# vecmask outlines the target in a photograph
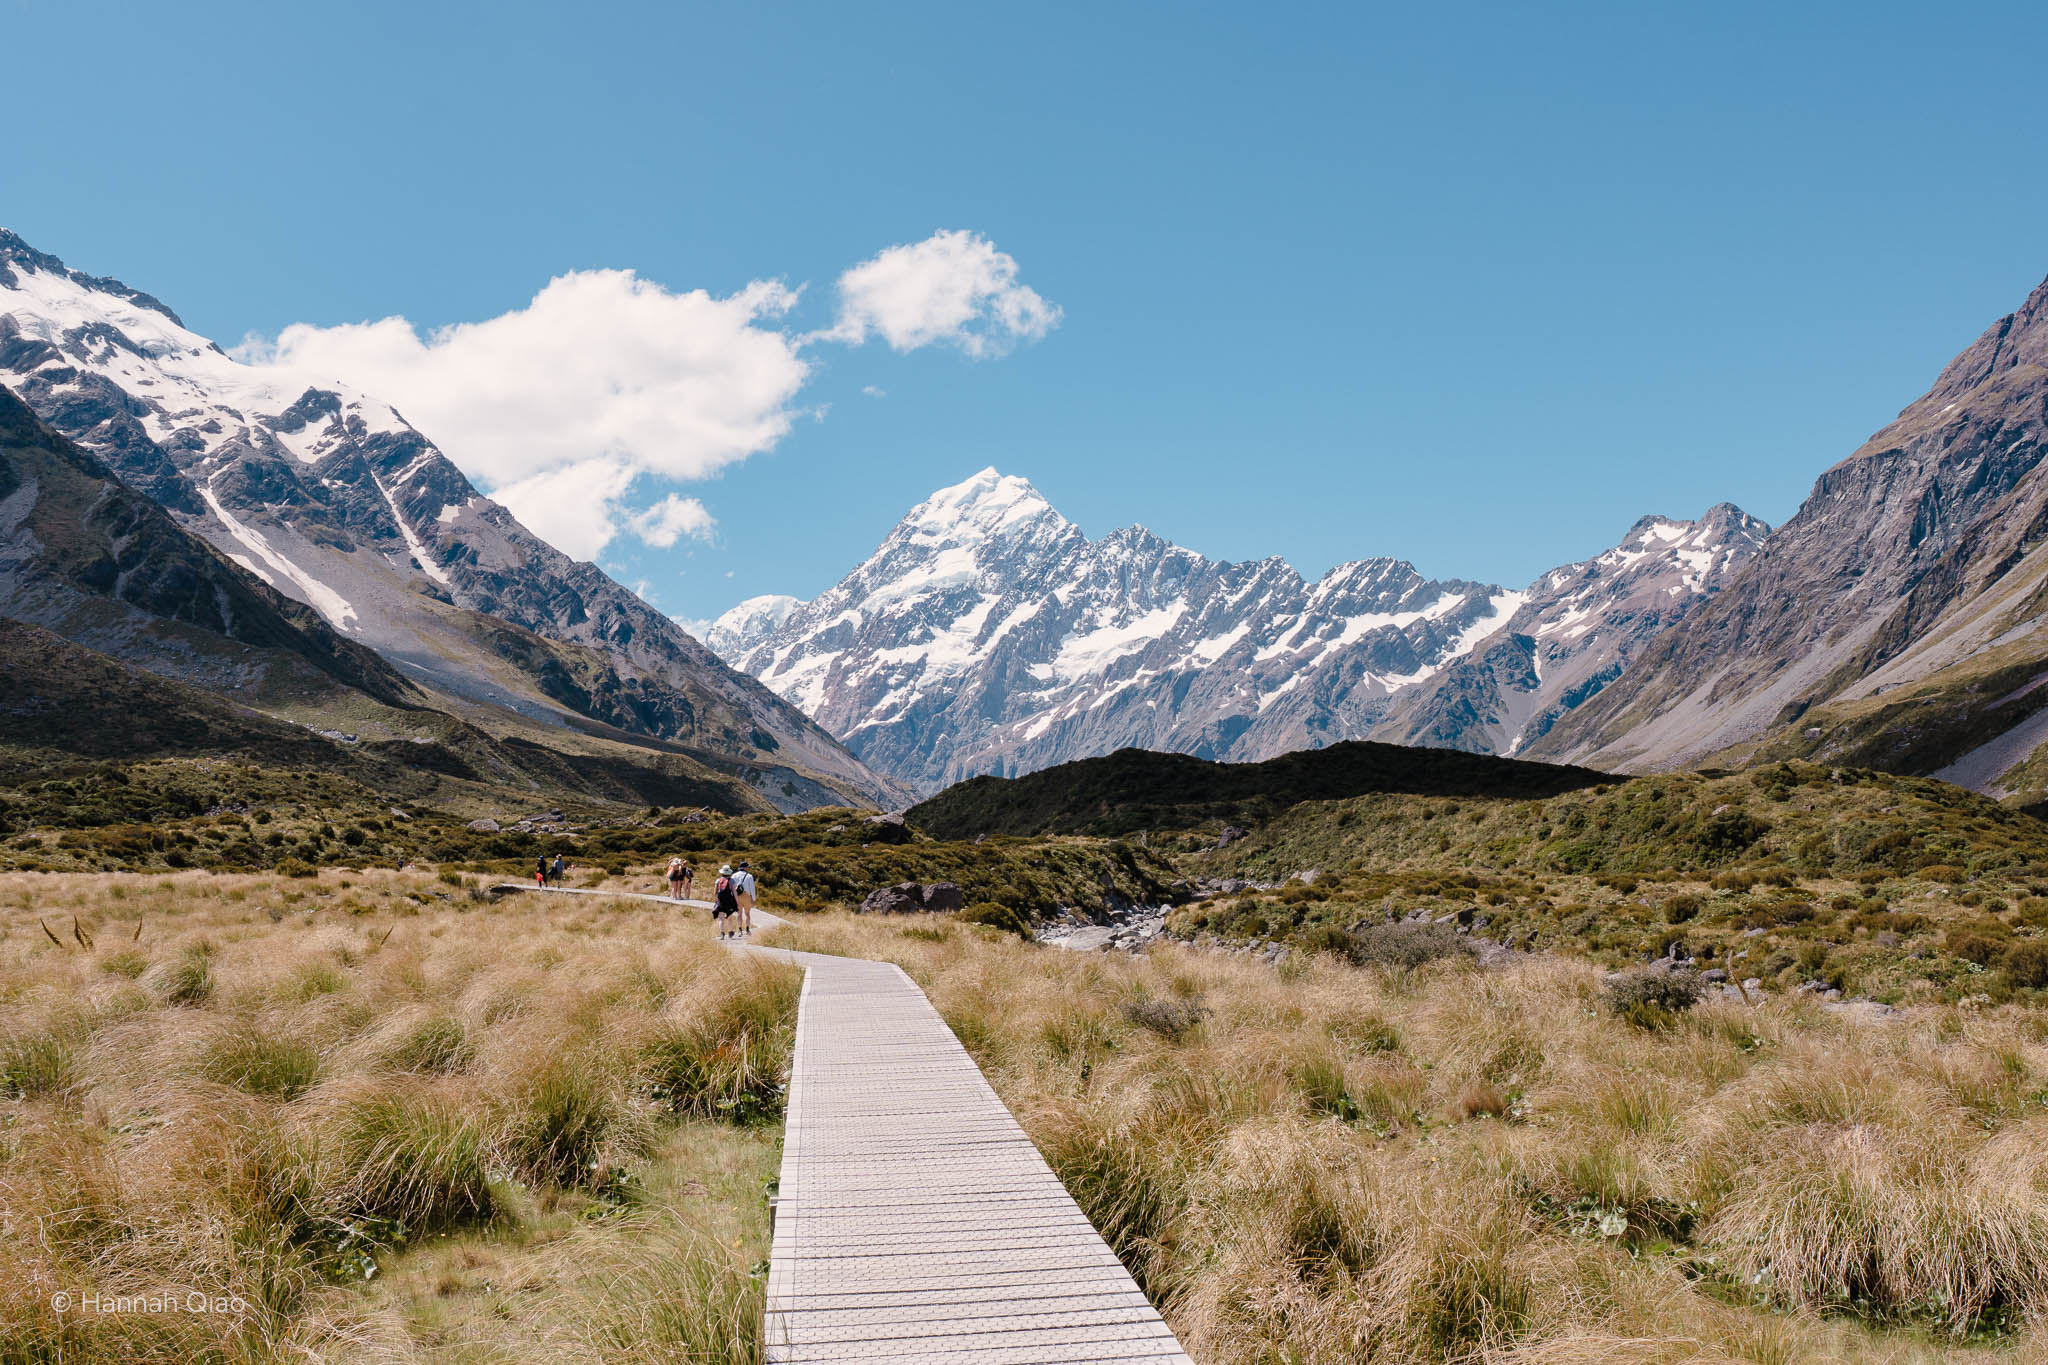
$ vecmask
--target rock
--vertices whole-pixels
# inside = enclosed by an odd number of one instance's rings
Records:
[[[708,818],[704,813],[695,812],[682,817],[680,824],[691,825],[706,823]]]
[[[1712,984],[1720,984],[1728,981],[1729,975],[1725,969],[1719,968],[1711,968],[1702,973],[1701,979],[1705,982]]]
[[[1758,990],[1761,986],[1761,979],[1752,977],[1744,980],[1742,984],[1745,990]]]
[[[865,818],[864,822],[868,827],[868,832],[873,843],[900,844],[910,842],[912,835],[902,813],[885,813]]]
[[[1247,837],[1247,832],[1234,826],[1225,825],[1219,834],[1215,847],[1219,849],[1226,847],[1232,843]]]
[[[1048,942],[1061,948],[1078,951],[1095,951],[1106,950],[1112,946],[1116,931],[1107,926],[1088,926],[1067,933]]]
[[[1293,879],[1298,881],[1304,885],[1313,886],[1321,875],[1320,869],[1311,869],[1296,873]]]
[[[468,823],[466,827],[469,831],[489,833],[499,832],[501,828],[500,824],[495,820],[490,818],[481,818]]]
[[[389,809],[389,814],[391,818],[401,820],[409,820],[413,818],[406,812],[398,808],[394,807]]]
[[[923,885],[921,895],[924,909],[929,912],[946,912],[962,910],[965,905],[964,895],[956,884],[948,882]]]
[[[829,827],[825,832],[829,834],[836,834],[845,832],[848,827],[844,824],[836,824]]]
[[[874,890],[865,898],[859,908],[859,913],[918,913],[926,908],[923,901],[924,888],[918,883],[903,883]]]

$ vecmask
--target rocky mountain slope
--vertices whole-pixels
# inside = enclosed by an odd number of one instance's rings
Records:
[[[1407,744],[1514,755],[1544,735],[1560,718],[1610,684],[1648,643],[1735,577],[1762,545],[1769,525],[1724,502],[1693,523],[1645,516],[1616,547],[1590,560],[1549,571],[1529,587],[1520,608],[1506,624],[1428,681],[1402,694],[1373,733],[1376,738]]]
[[[1614,553],[1546,576],[1525,593],[1471,581],[1427,581],[1408,563],[1382,558],[1344,564],[1311,583],[1278,558],[1235,564],[1212,561],[1134,526],[1092,542],[1024,480],[987,470],[920,503],[859,568],[817,599],[753,598],[723,615],[706,636],[711,646],[816,717],[873,767],[925,792],[977,774],[1014,775],[1130,746],[1245,762],[1352,738],[1385,737],[1482,750],[1511,747],[1526,730],[1593,693],[1648,636],[1713,591],[1747,558],[1763,526],[1727,507],[1694,524],[1647,518]],[[1525,658],[1521,675],[1501,660],[1460,668],[1482,641]]]
[[[744,772],[783,803],[855,800],[894,805],[901,795],[795,708],[725,664],[686,632],[590,564],[570,561],[480,494],[430,442],[387,406],[321,378],[238,364],[152,297],[111,280],[89,277],[0,230],[0,377],[49,425],[93,453],[120,479],[279,593],[307,604],[338,634],[385,657],[415,683],[482,710],[507,709],[546,725],[640,735],[675,744]]]
[[[1812,494],[1728,589],[1653,645],[1626,676],[1530,747],[1531,753],[1611,767],[1649,768],[1794,756],[1935,774],[1999,795],[2039,794],[2048,781],[2040,753],[2048,730],[2048,493],[2048,282],[1947,366],[1929,392],[1817,481]]]

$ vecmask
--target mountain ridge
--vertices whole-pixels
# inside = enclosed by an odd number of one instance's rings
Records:
[[[509,707],[534,721],[575,729],[593,722],[696,748],[758,771],[777,794],[825,791],[837,802],[898,805],[902,790],[867,769],[830,735],[759,683],[732,670],[684,630],[591,565],[564,557],[477,490],[429,439],[388,406],[327,379],[241,365],[141,290],[73,270],[0,228],[0,376],[42,420],[93,453],[124,481],[272,588],[310,605],[341,635],[373,648],[416,684],[486,707]],[[496,650],[504,624],[551,642],[545,649]]]
[[[814,715],[872,765],[923,792],[981,773],[1012,775],[1130,746],[1243,762],[1356,737],[1434,742],[1484,753],[1508,746],[1544,709],[1571,705],[1605,683],[1601,673],[1724,582],[1768,528],[1725,503],[1698,523],[1646,516],[1630,532],[1646,545],[1555,571],[1523,592],[1466,580],[1428,581],[1409,562],[1383,557],[1347,561],[1310,582],[1278,556],[1238,563],[1215,562],[1133,525],[1091,541],[1024,479],[987,468],[913,506],[865,562],[811,602],[775,595],[747,599],[713,622],[706,643]],[[1488,640],[1552,666],[1549,679],[1454,669]],[[1441,677],[1474,695],[1403,709],[1404,699]],[[1545,638],[1515,636],[1517,621]]]

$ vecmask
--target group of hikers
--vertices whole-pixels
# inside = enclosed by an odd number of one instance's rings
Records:
[[[752,911],[756,904],[757,884],[748,861],[743,859],[732,865],[721,865],[712,887],[712,916],[720,939],[747,937],[752,929]],[[695,867],[679,855],[671,858],[667,868],[667,879],[670,897],[679,901],[692,899]],[[540,887],[559,886],[567,870],[563,856],[558,854],[551,860],[545,855],[538,856],[534,870],[535,884]]]
[[[748,861],[743,859],[735,865],[721,865],[712,887],[712,917],[720,939],[747,937],[752,932],[751,913],[756,903],[757,885]],[[695,867],[680,856],[671,857],[666,873],[672,899],[690,900],[695,876]]]

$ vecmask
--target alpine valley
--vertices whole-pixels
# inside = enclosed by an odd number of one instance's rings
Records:
[[[11,682],[39,660],[41,684],[21,690],[44,713],[92,713],[110,677],[127,677],[137,698],[179,697],[230,729],[223,702],[267,736],[280,720],[363,744],[410,744],[416,761],[549,796],[587,794],[657,804],[690,797],[729,809],[899,803],[903,794],[788,702],[725,664],[685,631],[596,568],[558,553],[474,487],[432,443],[388,406],[342,386],[237,363],[153,297],[113,280],[86,276],[0,229],[0,524],[0,612],[53,633],[10,665]],[[95,696],[66,696],[65,679],[95,678]],[[104,656],[87,669],[63,649]],[[133,670],[180,685],[168,692]]]

